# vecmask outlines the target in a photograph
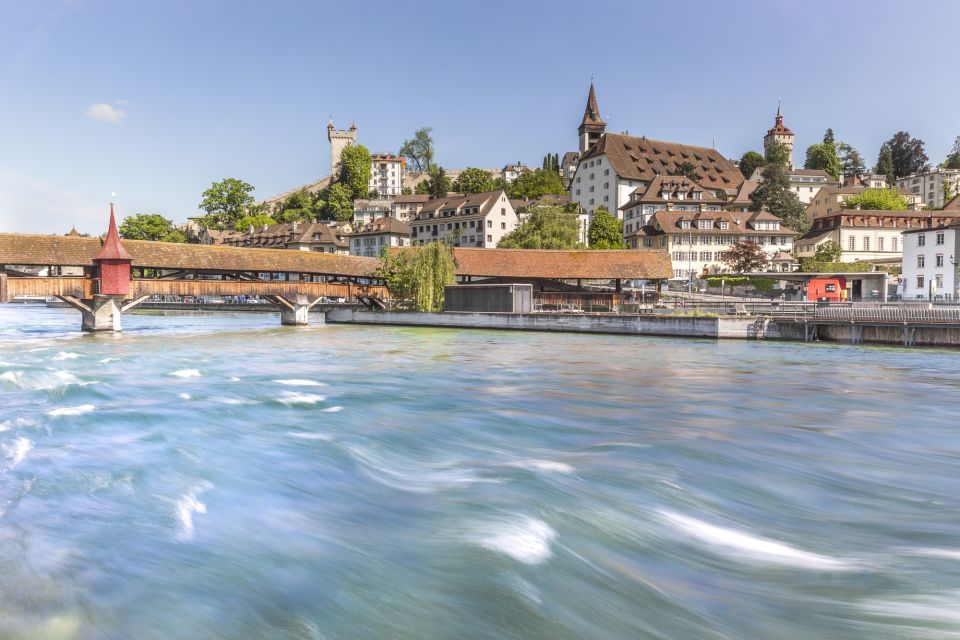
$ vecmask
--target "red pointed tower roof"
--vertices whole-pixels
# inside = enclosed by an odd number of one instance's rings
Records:
[[[115,220],[113,204],[111,202],[109,228],[103,243],[99,251],[93,260],[133,260],[133,256],[123,247],[117,229]]]
[[[67,236],[76,237],[80,235],[78,231],[76,229],[75,225],[73,225],[70,231],[66,234]]]
[[[774,135],[793,135],[792,131],[783,124],[783,117],[781,111],[780,103],[778,101],[778,108],[774,127],[768,130],[767,135],[768,137]]]

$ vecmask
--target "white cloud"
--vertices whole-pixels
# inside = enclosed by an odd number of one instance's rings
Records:
[[[111,124],[119,123],[122,119],[126,117],[126,112],[107,103],[98,103],[88,107],[84,115],[88,118]]]

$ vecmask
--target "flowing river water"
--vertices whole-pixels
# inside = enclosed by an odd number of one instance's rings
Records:
[[[960,638],[960,353],[955,351],[537,333],[321,325],[284,329],[274,314],[125,315],[122,335],[81,335],[75,311],[2,305],[0,323],[0,638],[556,639],[843,639]]]

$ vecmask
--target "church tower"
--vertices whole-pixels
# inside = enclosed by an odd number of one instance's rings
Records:
[[[327,130],[328,140],[330,144],[331,176],[336,176],[339,168],[342,153],[345,148],[356,143],[357,127],[354,121],[349,130],[335,130],[332,118],[328,121]]]
[[[775,120],[775,124],[773,128],[769,129],[763,140],[765,153],[767,153],[773,144],[779,144],[786,148],[788,155],[788,169],[792,171],[794,166],[793,159],[794,135],[792,131],[783,125],[783,119],[779,102]]]
[[[606,124],[600,115],[598,104],[592,79],[583,118],[578,130],[579,136],[579,152],[581,155],[600,139],[605,132]]]

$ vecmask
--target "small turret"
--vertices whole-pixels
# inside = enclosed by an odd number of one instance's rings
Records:
[[[115,220],[113,204],[111,202],[109,227],[102,246],[93,261],[97,265],[99,273],[99,293],[105,295],[128,295],[130,287],[131,264],[133,257],[123,246],[118,233]]]

